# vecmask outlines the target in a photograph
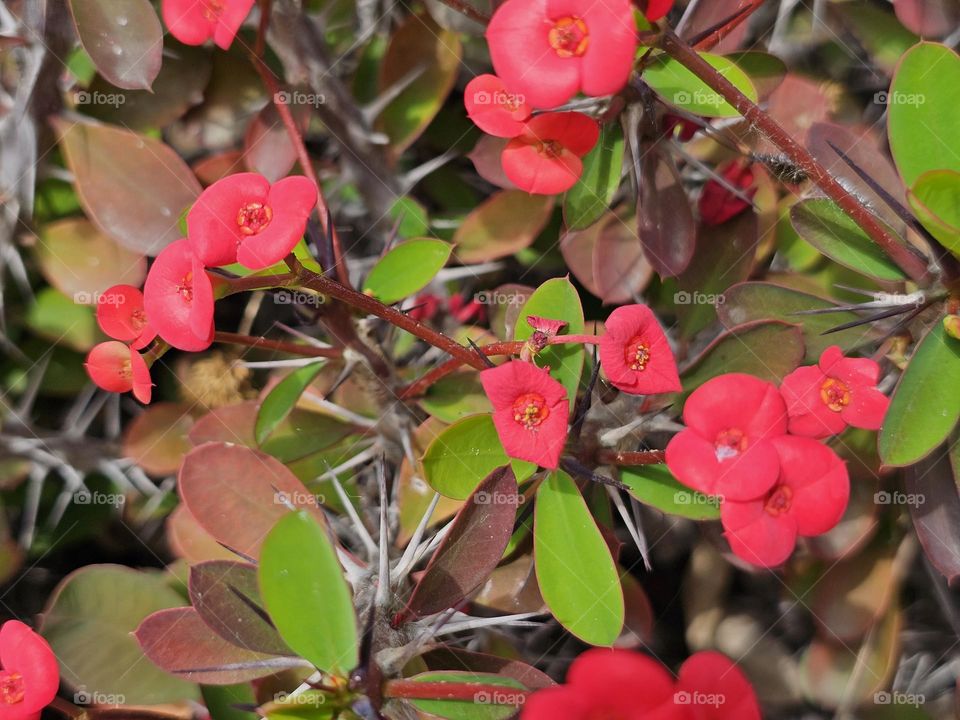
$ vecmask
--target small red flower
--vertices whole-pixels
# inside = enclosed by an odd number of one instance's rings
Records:
[[[506,0],[494,13],[486,33],[492,61],[497,74],[511,90],[523,95],[527,103],[537,108],[550,108],[563,104],[579,91],[592,96],[604,96],[616,93],[626,84],[633,66],[637,47],[636,26],[631,2],[627,0],[608,0],[589,4],[578,0]]]
[[[569,411],[569,405],[565,388],[549,375],[549,371],[519,360],[512,360],[499,366],[482,371],[480,375],[483,388],[494,408],[493,420],[505,452],[511,457],[532,462],[549,469],[556,469],[566,440]]]
[[[740,190],[743,196],[739,197],[714,179],[709,180],[704,186],[699,202],[699,213],[702,223],[711,226],[719,225],[732,219],[752,206],[744,198],[752,198],[758,190],[754,185],[755,177],[753,166],[748,160],[741,158],[728,163],[718,173],[732,186]]]
[[[194,253],[208,267],[227,265],[238,261],[249,269],[263,269],[280,261],[289,254],[303,235],[307,221],[317,199],[316,185],[305,176],[291,176],[271,185],[264,176],[254,173],[238,173],[221,179],[203,191],[187,215],[188,238]]]
[[[181,350],[196,351],[204,350],[212,343],[214,331],[214,301],[212,284],[200,260],[193,255],[187,239],[181,239],[170,244],[157,256],[148,274],[144,288],[144,304],[147,314],[160,337],[172,346]]]
[[[114,339],[130,343],[132,348],[136,350],[142,349],[156,337],[156,331],[149,325],[144,308],[143,296],[140,290],[130,285],[114,285],[99,296],[96,310],[97,322],[105,334]]]
[[[687,142],[693,138],[701,129],[701,125],[682,117],[672,114],[666,114],[663,118],[664,135],[669,136],[675,136],[681,142]]]
[[[679,670],[675,705],[684,704],[690,711],[689,720],[761,720],[759,704],[753,687],[738,667],[723,654],[712,651],[701,651],[686,660]]]
[[[780,389],[789,413],[789,431],[794,434],[818,438],[825,438],[843,431],[847,425],[872,430],[881,428],[890,400],[876,388],[880,370],[879,365],[871,359],[844,357],[839,346],[831,346],[822,353],[818,365],[800,367],[785,378]]]
[[[0,629],[0,720],[35,720],[40,717],[41,711],[55,699],[59,684],[59,670],[56,658],[48,643],[39,635],[22,622],[9,619]]]
[[[143,357],[140,353],[120,341],[109,341],[96,345],[88,354],[85,364],[86,370],[92,381],[99,387],[110,392],[132,392],[135,398],[146,405],[150,403],[152,392],[152,385],[149,370]]]
[[[669,468],[680,482],[695,490],[710,495],[718,495],[727,500],[752,500],[765,494],[776,482],[780,469],[780,459],[771,440],[787,432],[787,413],[783,400],[775,386],[750,375],[730,373],[709,380],[691,394],[684,407],[683,416],[687,428],[673,437],[666,448],[666,461]]]
[[[592,720],[602,718],[606,720],[642,720],[647,717],[662,720],[683,720],[687,717],[685,708],[673,706],[675,687],[674,678],[662,665],[646,655],[626,650],[590,649],[577,657],[569,669],[565,684],[545,688],[533,694],[523,706],[521,720]]]
[[[596,121],[581,113],[571,112],[539,114],[527,123],[522,134],[512,139],[503,150],[501,160],[504,173],[517,187],[532,194],[555,194],[564,192],[574,185],[582,173],[582,157],[593,148],[599,137],[599,127]]]
[[[727,539],[734,553],[743,560],[762,567],[775,567],[785,562],[793,551],[798,536],[814,536],[827,532],[839,522],[846,509],[849,496],[849,478],[846,466],[832,449],[814,439],[785,435],[771,440],[780,460],[780,473],[775,485],[761,497],[745,502],[726,500],[721,506],[721,519]]]
[[[171,34],[178,40],[187,45],[200,45],[212,38],[218,47],[224,50],[229,48],[243,22],[249,13],[255,0],[162,0],[162,16]]]
[[[643,12],[645,16],[650,22],[654,22],[662,18],[668,14],[672,8],[675,0],[642,0],[640,4]]]
[[[490,73],[474,77],[467,85],[464,92],[464,100],[468,116],[481,130],[496,137],[511,138],[521,134],[532,110],[521,95],[509,92],[501,79]]]
[[[615,309],[606,321],[606,334],[600,338],[599,353],[601,365],[611,383],[622,391],[633,394],[655,394],[680,391],[682,389],[673,353],[662,329],[650,308],[644,305],[629,305]]]

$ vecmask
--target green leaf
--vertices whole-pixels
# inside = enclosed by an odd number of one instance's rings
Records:
[[[897,467],[909,465],[922,459],[943,442],[960,419],[960,342],[946,335],[942,323],[937,321],[918,345],[895,390],[879,436],[879,452],[884,465]]]
[[[391,304],[408,297],[425,287],[444,266],[449,258],[452,248],[447,242],[429,238],[418,238],[401,243],[392,249],[376,263],[368,275],[363,286],[363,291],[386,304]]]
[[[431,415],[446,423],[452,423],[464,417],[492,411],[492,405],[483,390],[477,372],[461,372],[452,374],[431,385],[426,394],[420,401],[420,406]]]
[[[960,104],[960,56],[944,45],[923,42],[916,45],[902,57],[885,100],[888,106],[888,132],[891,150],[896,164],[905,185],[911,188],[921,174],[931,170],[946,169],[960,172],[960,113],[956,112]]]
[[[478,690],[472,700],[444,700],[422,699],[409,700],[411,704],[429,715],[448,720],[504,720],[516,714],[518,706],[522,704],[522,699],[510,690],[525,690],[524,686],[517,680],[499,675],[467,672],[438,671],[421,673],[408,679],[412,681],[426,683],[446,683],[458,685],[501,686],[505,690],[501,693],[491,693],[486,690]]]
[[[784,80],[788,71],[786,64],[781,59],[774,55],[766,52],[750,50],[733,53],[724,56],[734,63],[749,76],[762,99],[774,91]]]
[[[719,500],[691,490],[677,481],[665,465],[647,465],[643,466],[620,468],[620,480],[628,486],[630,494],[641,502],[656,508],[662,512],[695,520],[712,520],[720,518]]]
[[[921,175],[908,192],[908,200],[917,217],[928,231],[955,255],[960,256],[960,173],[949,170],[927,172]]]
[[[155,612],[184,605],[184,598],[171,587],[160,573],[139,571],[114,565],[89,565],[67,576],[55,590],[42,617],[41,634],[47,639],[61,664],[62,679],[71,687],[88,692],[123,696],[126,704],[155,704],[200,699],[197,686],[164,672],[147,660],[133,634],[143,619]]]
[[[52,288],[46,287],[37,294],[34,303],[27,312],[26,321],[31,330],[42,337],[53,342],[81,352],[89,350],[98,341],[104,339],[97,326],[93,306],[76,304],[69,298]]]
[[[410,238],[424,236],[429,233],[430,227],[428,212],[424,206],[413,198],[407,196],[397,199],[391,207],[389,213],[391,221],[400,221],[396,231],[401,238]]]
[[[666,55],[660,55],[653,59],[643,72],[642,78],[666,102],[695,114],[710,117],[739,117],[740,113],[719,94],[678,61]],[[701,57],[705,60],[729,81],[755,103],[758,99],[758,93],[749,76],[730,59],[720,56],[707,53],[700,53]]]
[[[259,565],[259,580],[263,600],[277,630],[292,649],[320,669],[341,677],[358,664],[358,632],[351,592],[346,582],[334,548],[325,530],[307,512],[297,511],[285,515],[272,529],[263,543]]]
[[[465,500],[493,470],[503,465],[511,464],[518,482],[522,482],[530,477],[537,468],[532,463],[508,458],[501,444],[491,414],[468,416],[449,426],[430,443],[422,459],[423,473],[428,484],[444,496],[458,500]]]
[[[721,321],[728,329],[750,322],[761,320],[777,320],[802,326],[807,363],[816,363],[824,349],[832,345],[838,345],[846,352],[870,341],[873,333],[861,327],[857,327],[827,335],[822,334],[839,325],[860,319],[859,315],[848,311],[810,315],[797,315],[801,311],[824,309],[836,307],[836,303],[818,296],[769,282],[743,282],[728,288],[723,295],[723,302],[717,304],[717,311]]]
[[[250,720],[249,715],[245,710],[241,710],[238,706],[251,705],[256,704],[256,700],[251,683],[240,683],[242,684],[221,686],[205,685],[201,686],[203,701],[210,715],[211,720]]]
[[[584,330],[583,310],[578,292],[567,277],[550,279],[542,284],[527,300],[520,312],[516,325],[515,340],[524,341],[532,337],[534,330],[525,319],[531,315],[568,322],[560,334],[582,334]],[[538,354],[538,365],[550,367],[551,374],[566,388],[571,409],[575,403],[584,363],[584,348],[578,342],[547,347]]]
[[[575,483],[566,473],[559,471],[550,474],[538,490],[535,504],[534,549],[537,580],[544,599],[556,619],[570,632],[585,642],[595,645],[611,646],[620,634],[624,620],[624,598],[617,570],[606,543]]]
[[[257,415],[255,429],[255,437],[258,444],[262,446],[272,432],[278,427],[294,408],[304,391],[323,369],[325,364],[322,360],[296,369],[287,375],[269,392],[260,405]]]
[[[895,281],[904,279],[904,273],[863,230],[830,199],[809,199],[796,204],[791,211],[791,220],[799,235],[827,256],[842,265],[873,279]]]
[[[572,230],[585,228],[597,221],[606,211],[619,187],[623,170],[624,142],[623,133],[618,123],[603,125],[597,145],[583,159],[583,169],[579,182],[565,194],[563,204],[563,215],[567,228]]]
[[[894,14],[879,7],[866,4],[848,4],[838,3],[831,10],[836,12],[843,19],[844,24],[864,47],[872,60],[888,74],[892,73],[901,57],[918,41],[918,37],[902,25]]]
[[[803,334],[799,326],[777,321],[757,321],[740,325],[721,335],[683,372],[682,377],[685,392],[691,392],[710,379],[726,373],[740,372],[754,375],[770,382],[778,383],[788,374],[798,367],[804,356]]]

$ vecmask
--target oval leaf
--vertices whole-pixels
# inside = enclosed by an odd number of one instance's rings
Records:
[[[697,520],[712,520],[720,518],[719,502],[715,499],[693,491],[678,482],[667,467],[663,465],[642,466],[620,468],[620,480],[628,486],[630,494],[642,503],[652,506],[665,513]]]
[[[960,256],[960,173],[948,170],[926,172],[921,175],[909,191],[908,199],[918,218],[930,233],[955,255]]]
[[[694,114],[710,117],[740,117],[739,112],[691,71],[672,57],[662,55],[655,58],[643,71],[643,80],[668,103]],[[723,76],[755,103],[758,99],[758,93],[749,76],[730,59],[708,53],[700,53],[701,57],[716,69]]]
[[[496,193],[468,214],[454,235],[457,258],[464,264],[493,260],[512,255],[530,246],[549,220],[554,201],[552,196],[532,195],[520,190],[507,190]]]
[[[391,304],[408,297],[425,287],[444,266],[449,258],[452,248],[447,242],[429,238],[418,238],[401,243],[380,259],[367,276],[362,290],[386,304]]]
[[[612,201],[619,187],[623,171],[624,141],[622,130],[617,123],[602,125],[599,142],[583,159],[582,175],[576,185],[565,194],[563,202],[563,215],[566,226],[572,230],[585,228],[597,221],[605,212]]]
[[[553,472],[537,491],[535,510],[534,547],[536,574],[542,595],[554,616],[570,632],[585,642],[595,645],[610,646],[619,637],[624,621],[624,599],[619,577],[609,549],[584,500],[571,478],[565,472]]]
[[[257,413],[255,429],[255,438],[258,445],[263,445],[266,440],[282,421],[289,415],[296,405],[304,391],[325,367],[325,363],[321,361],[298,368],[287,375],[269,392],[260,405]]]
[[[100,73],[113,84],[120,88],[131,89],[150,89],[161,67],[163,47],[163,28],[149,0],[70,0],[70,5],[81,43]]]
[[[345,580],[333,546],[324,527],[303,510],[283,516],[264,541],[259,566],[259,579],[262,596],[277,630],[291,648],[322,670],[342,677],[358,663],[358,633],[351,592]]]
[[[907,466],[924,458],[945,440],[960,418],[960,341],[946,336],[942,323],[937,322],[917,347],[895,390],[879,436],[879,453],[885,466]]]
[[[443,718],[447,720],[505,720],[515,715],[519,706],[523,704],[526,695],[524,686],[517,680],[499,675],[470,672],[439,671],[422,673],[409,678],[412,682],[425,683],[424,694],[428,694],[427,683],[434,687],[445,684],[460,686],[478,686],[471,700],[452,699],[446,696],[441,687],[435,691],[439,699],[430,699],[426,698],[411,700],[411,704],[433,717]],[[491,688],[502,688],[491,692]]]

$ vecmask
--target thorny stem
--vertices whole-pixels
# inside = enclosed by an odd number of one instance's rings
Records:
[[[351,287],[347,268],[343,258],[342,245],[322,190],[321,181],[307,149],[301,132],[288,106],[273,74],[264,61],[263,56],[271,6],[271,0],[260,0],[261,18],[253,56],[253,63],[273,102],[289,137],[295,149],[301,167],[314,182],[317,188],[317,211],[322,229],[325,235],[331,239],[333,254],[334,271],[341,284],[347,287]]]
[[[661,450],[639,451],[619,451],[608,449],[599,449],[596,454],[596,460],[601,465],[611,465],[625,467],[654,464],[661,464],[665,462],[665,452]]]
[[[529,691],[502,685],[487,685],[462,683],[430,682],[422,682],[404,679],[394,679],[386,682],[384,689],[384,697],[391,698],[476,701],[478,696],[492,698],[507,695],[516,700],[516,704],[522,704],[529,696]]]
[[[342,350],[338,348],[321,348],[289,342],[274,340],[259,336],[252,336],[229,332],[218,332],[214,334],[214,342],[244,346],[259,349],[267,349],[306,357],[329,358],[338,358],[342,356]]]
[[[812,181],[850,217],[888,255],[916,282],[926,285],[931,279],[926,260],[889,233],[882,223],[854,196],[845,189],[815,158],[769,115],[762,110],[675,34],[667,28],[661,36],[661,46],[664,51],[692,72],[718,93],[804,171]]]

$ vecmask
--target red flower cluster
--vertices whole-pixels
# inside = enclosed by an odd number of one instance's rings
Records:
[[[59,670],[55,655],[46,641],[22,622],[10,619],[0,629],[0,720],[38,720],[43,709],[53,701],[59,685]]]
[[[97,344],[88,355],[84,366],[96,386],[111,392],[131,392],[142,404],[150,403],[152,388],[148,366],[139,351],[151,342],[158,333],[147,320],[144,305],[144,298],[139,289],[128,285],[117,285],[108,289],[98,297],[96,315],[99,326],[104,333],[116,340]]]
[[[760,710],[754,689],[736,665],[724,655],[713,651],[700,652],[690,657],[681,667],[676,680],[661,664],[642,654],[625,650],[611,650],[596,648],[581,654],[569,668],[566,684],[546,688],[533,694],[523,707],[520,720],[591,720],[598,718],[611,720],[761,720]]]
[[[840,521],[849,499],[849,476],[845,465],[833,451],[816,440],[838,432],[849,424],[878,430],[887,408],[887,400],[875,387],[880,368],[871,360],[844,358],[838,346],[825,350],[818,366],[800,368],[786,378],[780,388],[747,374],[727,374],[712,379],[691,394],[682,413],[687,427],[672,439],[666,449],[666,463],[680,482],[697,491],[720,498],[721,520],[732,549],[739,558],[758,566],[775,567],[786,561],[793,552],[798,537],[811,537],[828,531]]]
[[[162,0],[162,16],[171,34],[178,40],[187,45],[200,45],[212,38],[217,46],[224,50],[229,49],[240,27],[253,6],[255,0]]]
[[[501,79],[493,75],[480,75],[471,80],[465,90],[465,103],[469,117],[482,130],[497,137],[511,138],[501,154],[501,163],[505,174],[516,186],[532,194],[552,194],[564,192],[574,185],[582,173],[582,157],[594,147],[599,136],[599,126],[593,119],[581,113],[571,112],[544,113],[531,118],[532,109],[526,102],[523,95],[509,92]]]

